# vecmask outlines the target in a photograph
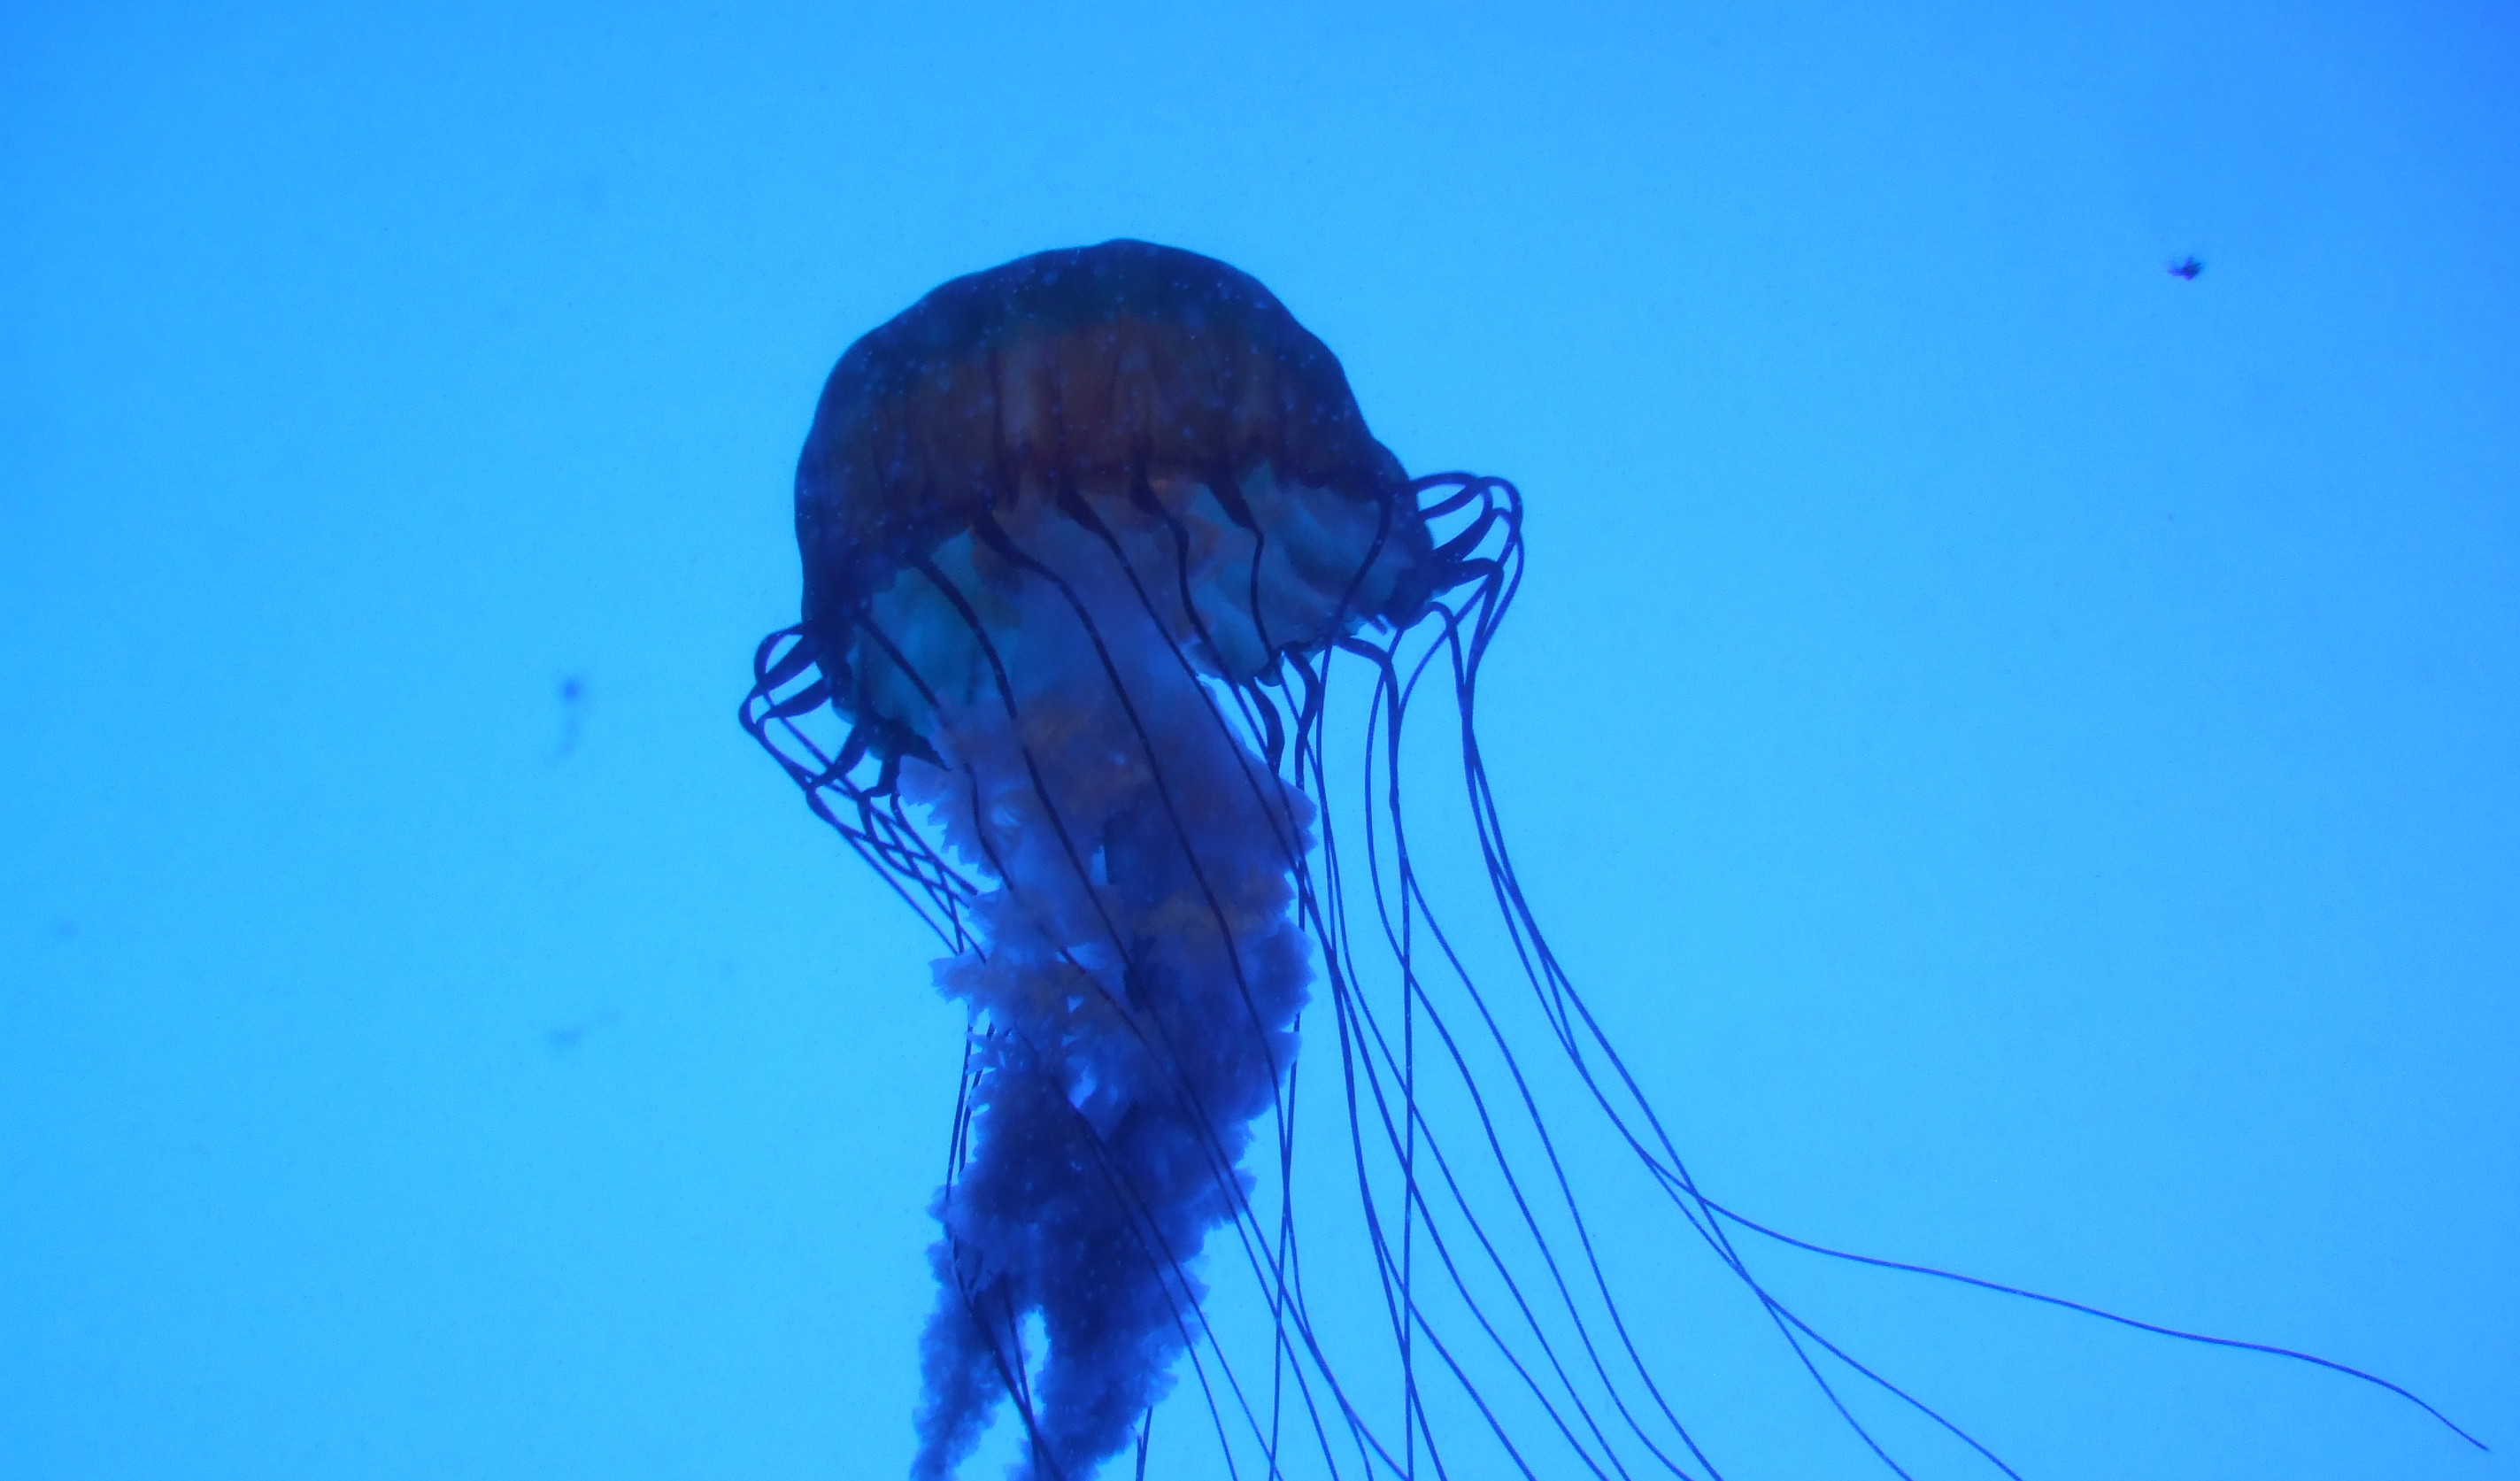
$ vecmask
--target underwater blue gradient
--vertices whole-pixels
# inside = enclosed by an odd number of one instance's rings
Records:
[[[2485,5],[1700,6],[138,7],[104,3],[0,12],[0,1469],[9,1479],[901,1477],[962,1019],[927,984],[931,946],[733,723],[754,639],[794,616],[788,476],[822,378],[846,343],[942,280],[1038,248],[1138,235],[1251,271],[1342,357],[1374,431],[1413,467],[1505,473],[1529,499],[1530,576],[1485,678],[1482,734],[1525,889],[1713,1195],[1799,1235],[2328,1356],[2408,1384],[2497,1448],[2482,1457],[2387,1395],[2297,1365],[2186,1347],[1958,1289],[1768,1251],[1760,1269],[1801,1311],[2039,1477],[2520,1477],[2520,27]],[[1726,1415],[1734,1481],[1882,1474],[1799,1407]],[[1778,1369],[1783,1353],[1662,1333],[1699,1376]],[[1939,1449],[1919,1475],[1991,1475]]]

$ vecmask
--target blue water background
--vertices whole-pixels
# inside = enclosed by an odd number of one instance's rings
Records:
[[[1528,491],[1531,575],[1486,682],[1485,740],[1533,903],[1719,1197],[1814,1238],[2048,1288],[2162,1321],[2311,1349],[2408,1382],[2499,1448],[2482,1459],[2399,1404],[2329,1375],[1772,1254],[1776,1284],[2041,1478],[2520,1476],[2520,26],[2496,6],[2399,3],[1828,6],[131,6],[10,5],[0,29],[0,1475],[16,1479],[899,1477],[961,1017],[925,986],[929,946],[733,725],[752,640],[793,617],[788,477],[820,379],[845,343],[942,279],[1038,248],[1132,234],[1216,254],[1259,276],[1342,355],[1374,428],[1411,466],[1507,472]]]

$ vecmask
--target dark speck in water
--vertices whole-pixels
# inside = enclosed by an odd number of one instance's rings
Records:
[[[559,687],[559,696],[562,712],[562,739],[553,759],[555,763],[566,759],[575,749],[582,734],[587,687],[581,675],[568,675],[562,680]]]
[[[619,1020],[616,1010],[606,1007],[582,1021],[559,1025],[545,1030],[544,1037],[547,1047],[555,1053],[562,1053],[575,1049],[598,1029],[608,1027]]]

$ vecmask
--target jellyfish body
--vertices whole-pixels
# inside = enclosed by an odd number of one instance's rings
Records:
[[[971,1016],[932,1261],[939,1297],[924,1333],[915,1478],[952,1476],[1001,1410],[1020,1419],[1024,1477],[1083,1481],[1134,1443],[1145,1475],[1149,1416],[1187,1370],[1222,1450],[1274,1479],[1308,1456],[1327,1476],[1443,1476],[1474,1450],[1483,1474],[1721,1477],[1626,1315],[1554,1121],[1588,1115],[1580,1136],[1607,1148],[1784,1347],[1850,1438],[1892,1473],[1905,1474],[1839,1392],[1850,1376],[1915,1410],[2005,1475],[1992,1452],[1818,1333],[1764,1287],[1733,1241],[1745,1230],[1826,1256],[1707,1199],[1530,916],[1506,850],[1473,728],[1478,668],[1521,572],[1520,496],[1504,480],[1450,473],[1415,478],[1369,433],[1337,360],[1254,280],[1215,260],[1131,241],[1037,255],[947,284],[851,347],[827,381],[796,475],[803,619],[761,645],[742,719],[829,821],[946,943],[934,982]],[[1363,1240],[1382,1301],[1362,1323],[1310,1305],[1292,1192],[1299,1020],[1323,997]],[[1512,1029],[1412,861],[1402,734],[1421,690],[1453,701],[1437,730],[1460,749],[1459,847],[1477,856],[1529,1030]],[[1267,1326],[1262,1352],[1237,1351],[1210,1319],[1209,1277],[1246,1274]],[[1332,764],[1332,655],[1368,675],[1354,770]],[[1361,1376],[1329,1329],[1380,1330],[1383,1378]]]

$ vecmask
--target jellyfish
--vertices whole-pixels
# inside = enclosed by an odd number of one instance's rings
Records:
[[[1454,471],[1415,476],[1370,433],[1338,360],[1255,280],[1214,259],[1136,241],[1041,253],[945,284],[848,348],[824,386],[795,476],[802,618],[761,643],[742,719],[828,822],[940,939],[933,984],[970,1015],[930,1259],[937,1298],[921,1339],[916,1481],[956,1476],[1001,1414],[1013,1416],[1025,1481],[1085,1481],[1130,1456],[1147,1475],[1156,1410],[1188,1383],[1193,1434],[1236,1475],[1723,1477],[1683,1389],[1646,1349],[1568,1150],[1608,1145],[1684,1241],[1733,1285],[1850,1433],[1894,1474],[1907,1474],[1844,1390],[1869,1384],[2009,1475],[1995,1453],[1806,1323],[1763,1284],[1740,1245],[1749,1236],[1888,1267],[1792,1238],[1708,1198],[1533,918],[1508,854],[1474,730],[1479,671],[1524,569],[1522,496],[1506,479]],[[1376,1300],[1318,1303],[1307,1270],[1346,1258],[1368,1266]],[[1428,751],[1458,761],[1439,830],[1409,778]],[[1331,1220],[1296,1173],[1325,1161],[1347,1209]],[[1243,1292],[1239,1326],[1218,1314],[1224,1284]]]

